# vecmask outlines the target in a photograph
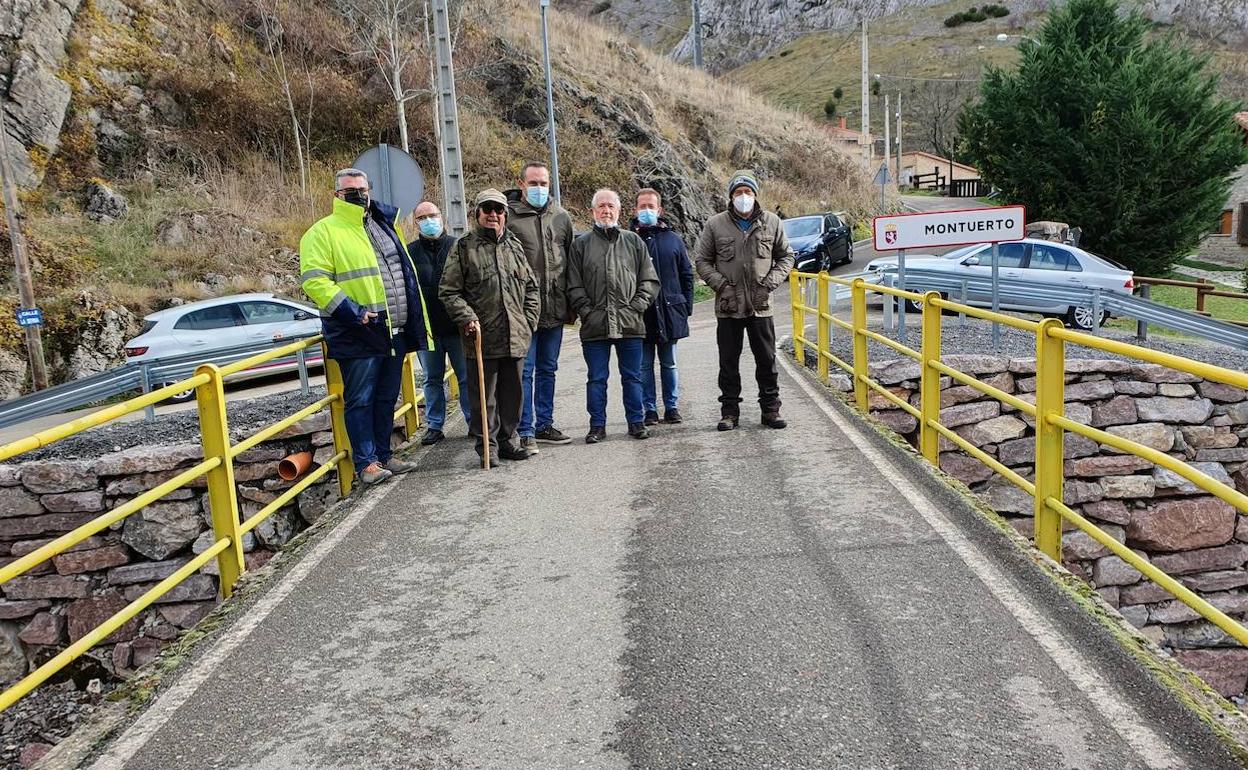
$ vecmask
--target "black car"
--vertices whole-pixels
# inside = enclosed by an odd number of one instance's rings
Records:
[[[852,231],[841,214],[829,213],[801,216],[785,219],[782,224],[787,237],[796,257],[796,269],[802,272],[817,272],[827,270],[838,265],[852,263],[853,257]]]

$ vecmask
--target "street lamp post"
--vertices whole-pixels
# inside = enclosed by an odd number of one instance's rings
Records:
[[[547,9],[550,4],[550,0],[540,0],[542,35],[546,88],[546,103],[548,114],[548,143],[551,163],[550,168],[552,180],[552,195],[557,202],[561,202],[558,162],[558,154],[555,117],[553,105],[553,89],[551,63],[549,47],[547,16]]]

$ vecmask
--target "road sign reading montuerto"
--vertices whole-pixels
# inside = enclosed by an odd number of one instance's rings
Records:
[[[900,215],[882,216],[874,218],[874,248],[878,251],[907,250],[980,243],[1021,240],[1024,236],[1025,208],[1021,206],[999,207]]]

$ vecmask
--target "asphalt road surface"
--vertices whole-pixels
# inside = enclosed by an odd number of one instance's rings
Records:
[[[420,456],[420,471],[363,495],[343,521],[272,584],[93,766],[102,770],[517,768],[741,768],[1224,768],[1238,765],[1100,634],[991,528],[966,521],[946,502],[932,502],[877,442],[865,441],[845,413],[786,368],[780,375],[787,431],[762,429],[748,383],[740,431],[717,433],[715,325],[700,305],[691,338],[679,344],[685,424],[659,427],[647,442],[626,436],[617,381],[613,380],[607,441],[585,446],[584,367],[575,337],[566,340],[558,381],[557,424],[577,440],[568,447],[543,447],[538,457],[482,472],[460,425],[443,444]]]

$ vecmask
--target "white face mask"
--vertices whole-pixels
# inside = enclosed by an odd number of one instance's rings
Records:
[[[755,199],[753,195],[747,194],[741,194],[733,199],[733,204],[738,213],[745,215],[752,213],[755,205]]]

